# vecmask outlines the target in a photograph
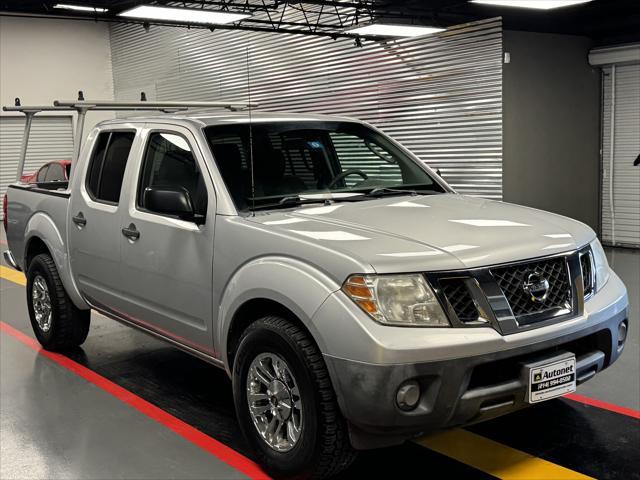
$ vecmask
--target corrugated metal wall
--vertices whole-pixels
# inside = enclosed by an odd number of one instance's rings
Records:
[[[460,192],[494,198],[502,197],[502,27],[500,18],[450,28],[440,34],[418,38],[378,42],[366,41],[361,49],[351,41],[279,34],[230,31],[187,30],[182,28],[152,27],[148,33],[139,25],[112,25],[111,40],[115,95],[118,100],[137,100],[140,91],[145,91],[150,100],[204,100],[229,99],[245,101],[247,97],[247,47],[250,47],[250,61],[252,100],[260,104],[260,110],[326,113],[353,116],[372,123],[397,139],[432,167],[440,169],[444,178]]]
[[[615,102],[613,102],[614,89],[613,82],[614,74],[611,66],[604,68],[603,94],[604,92],[602,115],[603,120],[602,177],[602,237],[605,244],[640,247],[640,166],[633,166],[634,161],[640,154],[640,65],[615,65]],[[614,141],[613,150],[611,146],[612,133]]]
[[[73,149],[72,116],[34,116],[27,152],[27,156],[24,169],[24,174],[33,173],[43,164],[53,160],[71,159]],[[21,116],[0,116],[0,198],[4,196],[7,186],[15,181],[21,145],[24,131],[25,117]]]

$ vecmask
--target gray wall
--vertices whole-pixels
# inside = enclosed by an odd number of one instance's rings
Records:
[[[83,90],[88,99],[113,100],[113,78],[111,64],[108,24],[54,19],[8,17],[0,15],[0,104],[13,105],[15,97],[20,97],[23,105],[52,105],[54,99],[69,100],[77,98],[77,90]],[[49,161],[70,158],[73,146],[72,116],[70,112],[42,112],[34,118],[24,173],[33,173],[43,164]],[[15,180],[24,127],[24,115],[16,112],[0,112],[0,199],[4,194],[7,186]],[[113,117],[112,112],[89,112],[85,129],[85,136],[96,123]]]
[[[0,101],[2,105],[13,105],[15,97],[20,97],[24,105],[51,105],[54,99],[71,100],[76,99],[78,90],[83,90],[87,99],[114,100],[113,78],[110,54],[109,24],[67,20],[0,16]],[[112,112],[92,112],[87,115],[86,135],[97,122],[114,117]],[[43,112],[35,116],[36,120],[47,115],[60,115],[60,112]],[[25,117],[21,114],[0,111],[0,115]]]
[[[600,88],[600,72],[588,64],[588,52],[592,45],[590,40],[585,37],[505,31],[503,36],[504,48],[511,56],[511,63],[504,65],[503,76],[503,197],[506,201],[551,211],[583,221],[598,231],[599,210]]]

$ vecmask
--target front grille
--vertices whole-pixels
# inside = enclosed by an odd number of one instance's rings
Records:
[[[512,265],[491,269],[491,273],[507,299],[514,314],[519,321],[522,316],[545,313],[554,310],[569,309],[571,304],[571,289],[567,271],[566,259],[562,257]],[[544,301],[533,301],[530,294],[525,291],[524,286],[526,279],[532,273],[536,273],[547,279],[549,283],[548,295]]]
[[[594,288],[592,264],[590,251],[584,251],[580,256],[580,262],[581,266],[585,298],[590,296],[593,292]]]
[[[464,323],[475,322],[479,320],[479,312],[466,285],[464,278],[446,278],[439,281],[443,293],[459,320]]]

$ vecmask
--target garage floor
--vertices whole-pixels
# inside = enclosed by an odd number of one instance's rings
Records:
[[[64,356],[41,351],[33,339],[26,308],[22,275],[0,266],[0,479],[46,478],[51,479],[152,479],[257,478],[264,476],[250,458],[235,421],[230,382],[223,372],[149,337],[93,313],[91,334],[82,348]],[[355,478],[361,475],[395,478],[418,471],[427,473],[434,478],[565,478],[640,479],[640,384],[640,322],[640,251],[614,250],[608,252],[611,264],[628,286],[632,307],[630,318],[631,333],[624,355],[614,366],[579,389],[577,400],[554,400],[521,412],[469,428],[450,431],[393,448],[364,453],[343,478]]]

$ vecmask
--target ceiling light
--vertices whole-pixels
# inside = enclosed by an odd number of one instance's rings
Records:
[[[415,37],[440,32],[445,30],[444,28],[410,25],[375,24],[368,24],[347,30],[347,33],[363,35],[397,37]]]
[[[587,3],[594,0],[471,0],[472,3],[500,6],[526,8],[533,9],[546,10],[575,5]]]
[[[134,18],[185,23],[214,24],[225,24],[235,22],[249,17],[252,15],[246,14],[216,11],[200,9],[174,8],[143,5],[125,11],[119,14],[119,16]]]
[[[103,13],[108,11],[108,9],[95,7],[78,5],[66,4],[55,4],[53,8],[88,12],[97,13]]]

